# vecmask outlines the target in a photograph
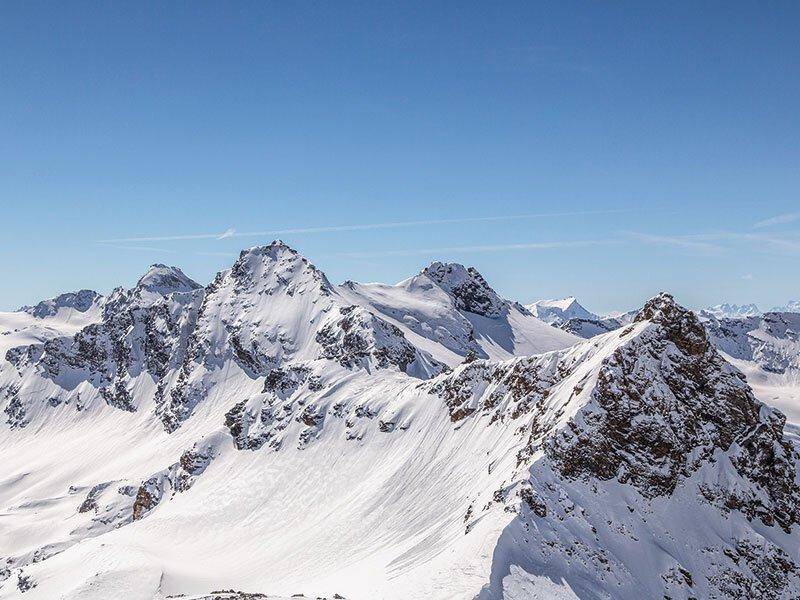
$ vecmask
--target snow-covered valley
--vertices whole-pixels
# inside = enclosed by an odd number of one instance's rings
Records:
[[[295,250],[276,242],[244,251],[236,262],[203,288],[174,267],[154,265],[134,287],[102,296],[84,290],[0,318],[0,599],[80,599],[251,598],[225,590],[311,598],[520,600],[531,598],[795,598],[800,596],[800,484],[795,425],[800,421],[798,324],[793,317],[747,316],[744,322],[699,318],[662,293],[638,310],[614,317],[598,317],[573,302],[525,306],[501,298],[475,269],[437,262],[396,285],[347,283],[337,286]]]

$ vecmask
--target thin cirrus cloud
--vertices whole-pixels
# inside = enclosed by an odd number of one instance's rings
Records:
[[[436,219],[409,221],[401,221],[365,224],[349,224],[329,226],[287,228],[261,231],[240,232],[230,228],[220,232],[210,233],[155,236],[144,236],[96,240],[99,244],[112,244],[163,241],[178,241],[212,239],[218,240],[243,237],[262,237],[275,235],[306,234],[404,228],[430,226],[448,224],[457,224],[551,218],[616,214],[642,212],[642,209],[629,208],[625,209],[608,209],[585,211],[572,211],[548,213],[538,213],[511,215],[497,215],[478,217],[469,217],[446,219]]]
[[[132,245],[111,243],[102,243],[103,247],[123,250],[136,251],[155,252],[174,253],[175,250],[157,247],[136,245]]]
[[[681,235],[658,235],[639,232],[625,232],[629,239],[651,245],[669,246],[703,254],[720,254],[728,252],[737,244],[748,244],[753,246],[759,251],[778,251],[782,253],[795,253],[800,252],[800,238],[793,234],[781,235],[773,235],[724,231]]]
[[[658,235],[639,232],[625,232],[630,239],[646,244],[668,246],[697,252],[717,254],[726,251],[722,245],[712,243],[691,235]]]
[[[754,228],[764,228],[778,225],[791,223],[800,220],[800,212],[795,212],[793,213],[787,213],[775,216],[758,222],[754,224]]]
[[[610,240],[578,240],[576,241],[544,242],[486,245],[478,245],[428,248],[401,249],[371,252],[351,252],[337,253],[336,256],[348,258],[369,258],[379,256],[408,256],[447,253],[474,253],[545,249],[562,249],[612,244],[617,242]]]
[[[792,253],[800,252],[800,239],[794,234],[776,235],[730,232],[715,232],[717,233],[701,234],[694,236],[697,239],[724,241],[747,243],[754,245],[758,249],[777,250]]]

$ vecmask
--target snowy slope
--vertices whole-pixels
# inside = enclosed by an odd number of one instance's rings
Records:
[[[439,360],[452,366],[461,362],[468,353],[481,358],[506,359],[514,356],[534,354],[567,347],[578,342],[578,338],[566,332],[556,330],[533,316],[522,306],[500,298],[476,270],[453,263],[433,263],[419,274],[395,285],[344,283],[339,291],[352,302],[361,305],[402,329],[413,343],[428,350]]]
[[[744,373],[759,399],[778,407],[793,421],[800,422],[800,314],[789,312],[769,312],[762,315],[743,318],[708,318],[704,319],[711,340],[727,359]]]
[[[484,360],[404,318],[453,325],[455,340],[469,323],[478,350],[497,352],[489,323],[534,336],[533,322],[558,336],[529,344],[575,340],[504,301],[465,268],[444,264],[396,286],[350,284],[337,288],[307,260],[282,243],[248,250],[204,289],[176,283],[116,290],[104,305],[101,319],[78,332],[15,349],[0,364],[0,599],[160,599],[181,594],[200,599],[219,589],[356,600],[425,598],[438,599],[795,597],[800,594],[797,455],[784,435],[783,416],[757,401],[739,373],[721,358],[696,317],[663,294],[650,301],[630,325],[583,342],[536,355]]]
[[[14,312],[0,312],[0,356],[4,356],[8,348],[38,342],[65,335],[73,335],[85,327],[100,320],[102,308],[103,298],[94,292],[85,290],[80,292],[66,294],[44,301],[32,307],[26,307]],[[91,301],[87,303],[83,301],[90,297]],[[70,301],[77,298],[77,303]]]

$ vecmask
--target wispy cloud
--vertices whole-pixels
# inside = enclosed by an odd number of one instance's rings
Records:
[[[705,253],[721,253],[726,250],[723,246],[700,240],[694,236],[688,235],[657,235],[638,232],[626,232],[626,235],[635,240],[646,244],[670,246],[687,250]]]
[[[754,228],[761,228],[790,223],[800,220],[800,212],[796,212],[792,213],[787,213],[775,216],[758,222],[754,224]]]
[[[629,238],[646,244],[670,246],[705,254],[716,254],[730,251],[736,244],[748,244],[753,247],[755,251],[776,251],[793,254],[800,252],[800,238],[792,234],[774,235],[725,231],[677,235],[658,235],[639,232],[625,232]]]
[[[204,251],[197,251],[193,254],[203,256],[215,256],[232,258],[237,256],[237,253],[233,252]]]
[[[753,280],[754,278],[753,274],[751,273],[746,273],[741,276],[741,279],[746,280]]]
[[[579,240],[577,241],[540,242],[508,244],[482,245],[403,249],[368,252],[349,252],[339,253],[335,255],[350,258],[367,258],[379,256],[406,256],[457,253],[478,253],[525,250],[562,249],[591,246],[612,244],[616,242],[608,240]]]
[[[220,232],[208,233],[153,236],[144,236],[98,240],[102,243],[116,243],[199,240],[204,239],[222,239],[248,237],[260,237],[354,231],[419,227],[440,225],[539,219],[605,215],[641,212],[657,212],[644,209],[629,208],[625,209],[609,209],[509,215],[498,215],[444,219],[435,219],[362,224],[348,224],[328,226],[303,227],[241,232],[231,229]]]
[[[175,251],[171,249],[147,246],[129,245],[116,244],[112,243],[98,242],[101,247],[123,250],[136,251],[155,252],[174,253]]]
[[[777,235],[733,232],[713,232],[715,233],[697,234],[690,236],[694,239],[710,241],[729,241],[750,243],[756,246],[760,249],[765,249],[779,250],[787,252],[800,252],[800,239],[794,234]]]

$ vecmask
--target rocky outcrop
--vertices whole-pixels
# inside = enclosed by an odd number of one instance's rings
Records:
[[[455,263],[446,263],[434,262],[421,272],[451,295],[458,309],[471,313],[492,318],[498,318],[506,307],[506,303],[498,296],[476,269],[472,267],[466,268],[462,265]]]
[[[184,452],[177,462],[158,472],[139,484],[130,509],[130,518],[134,521],[144,518],[165,499],[174,494],[187,491],[202,474],[217,454],[213,445],[205,443],[198,443],[191,449]],[[120,490],[127,495],[128,489],[124,487]]]
[[[166,297],[153,291],[157,282],[164,291],[170,278],[157,279],[151,273],[143,278],[146,283],[130,290],[117,289],[104,301],[100,321],[86,326],[71,337],[57,337],[32,345],[11,348],[6,354],[6,359],[21,375],[30,370],[51,381],[63,390],[53,397],[54,405],[71,403],[72,392],[81,382],[88,382],[96,392],[72,403],[79,411],[94,397],[117,409],[132,412],[136,410],[137,399],[133,398],[129,390],[132,381],[142,373],[147,373],[156,381],[162,381],[179,362],[189,333],[198,296],[190,294],[176,294]],[[16,413],[24,410],[25,398],[34,394],[35,385],[29,390],[29,383],[19,385]],[[186,287],[194,289],[190,283],[185,282],[178,287],[182,292]]]
[[[715,460],[718,451],[731,453],[729,459],[742,478],[753,485],[744,492],[747,499],[735,502],[748,516],[757,516],[769,524],[774,520],[787,530],[800,521],[800,489],[795,481],[795,451],[783,437],[784,416],[757,401],[740,373],[726,363],[709,342],[704,327],[695,314],[682,308],[668,294],[661,294],[647,303],[635,321],[648,321],[653,325],[635,339],[617,349],[601,368],[591,400],[571,423],[546,443],[547,454],[565,477],[608,480],[614,478],[634,486],[645,497],[670,495],[681,480],[689,476],[705,462]]]
[[[321,348],[321,356],[327,359],[337,361],[342,367],[351,368],[371,364],[380,369],[393,367],[402,372],[409,372],[414,362],[432,366],[437,372],[445,368],[429,356],[423,356],[421,352],[406,340],[405,336],[400,329],[358,306],[346,306],[338,309],[338,314],[328,320],[318,332],[315,339]]]
[[[615,318],[600,319],[572,318],[557,325],[559,328],[574,334],[582,338],[586,339],[618,329],[623,325]]]

